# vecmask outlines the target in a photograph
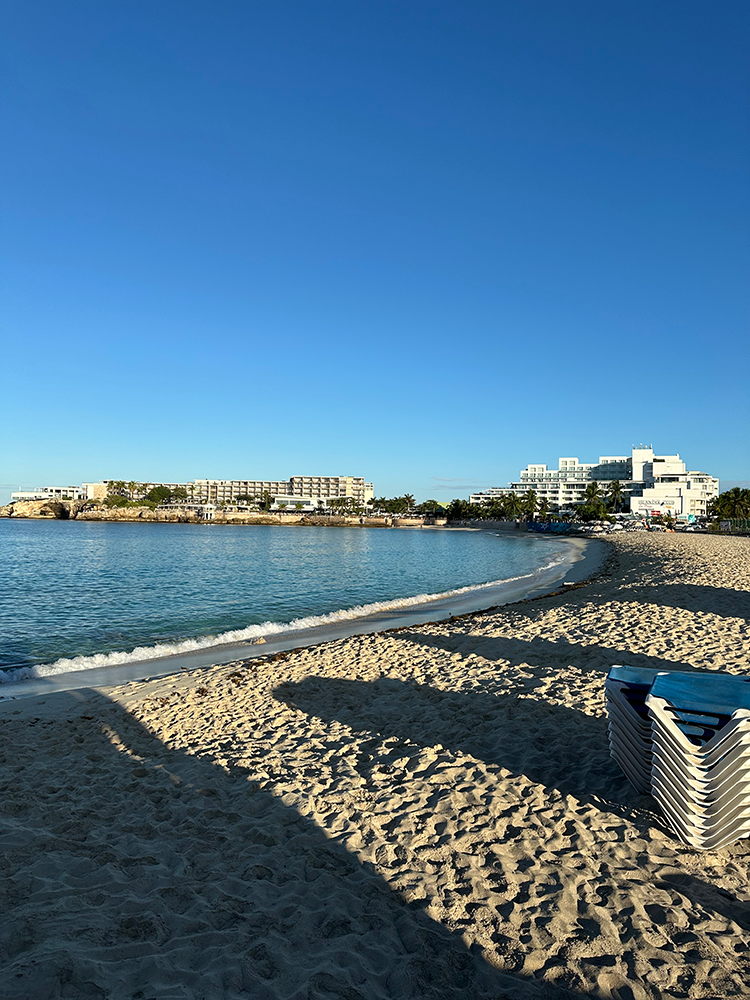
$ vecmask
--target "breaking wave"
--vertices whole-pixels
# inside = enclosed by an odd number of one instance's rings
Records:
[[[227,645],[309,630],[318,627],[365,618],[374,615],[441,601],[525,581],[531,590],[542,574],[559,567],[570,560],[562,555],[528,574],[459,588],[443,592],[375,602],[316,616],[301,617],[287,623],[270,621],[220,633],[148,646],[138,646],[129,651],[112,652],[61,658],[51,663],[0,670],[0,685],[73,672],[151,660],[213,647]]]

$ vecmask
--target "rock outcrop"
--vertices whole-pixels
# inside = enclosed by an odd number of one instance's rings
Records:
[[[87,501],[49,500],[40,500],[36,501],[17,501],[0,508],[0,517],[38,518],[49,519],[74,519],[85,505]]]
[[[165,510],[154,510],[148,506],[126,507],[108,507],[101,505],[96,505],[83,510],[77,515],[77,520],[96,521],[120,521],[187,522],[195,522],[199,520],[195,512],[184,508],[176,507]]]
[[[299,512],[282,512],[216,511],[213,519],[205,520],[194,511],[188,508],[176,506],[155,510],[147,506],[111,507],[93,501],[42,500],[38,501],[17,501],[0,508],[0,517],[101,521],[133,522],[137,521],[251,525],[272,524],[332,526],[405,527],[421,526],[423,519],[386,516],[374,517],[324,516]]]

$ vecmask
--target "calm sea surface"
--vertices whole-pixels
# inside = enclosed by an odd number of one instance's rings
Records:
[[[523,577],[562,559],[566,543],[521,536],[502,536],[489,532],[392,529],[103,523],[0,519],[0,679],[22,679],[40,665],[56,663],[55,671],[126,661],[143,655],[143,647],[159,646],[161,654],[179,650],[179,644],[212,636],[229,642],[282,631],[293,621],[297,627],[356,616],[358,608],[399,608],[420,595],[438,595],[475,585]]]

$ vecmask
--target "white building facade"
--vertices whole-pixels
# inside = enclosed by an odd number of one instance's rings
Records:
[[[314,501],[313,506],[327,505],[329,500],[342,497],[349,497],[363,505],[374,497],[373,483],[365,482],[363,477],[343,476],[294,476],[285,481],[242,481],[196,480],[185,485],[189,495],[198,501],[222,504],[236,503],[238,497],[253,497],[259,500],[265,492],[288,503]]]
[[[586,488],[592,482],[597,482],[603,494],[614,480],[619,480],[625,501],[630,503],[631,511],[645,515],[661,513],[689,519],[706,515],[708,503],[719,494],[719,480],[705,473],[689,471],[679,455],[655,455],[652,446],[642,446],[632,448],[630,456],[602,456],[597,463],[582,463],[575,457],[560,457],[557,470],[542,464],[528,465],[509,486],[493,488],[471,495],[470,502],[480,504],[510,493],[523,494],[533,489],[539,500],[546,500],[551,506],[566,507],[582,503]]]
[[[11,492],[11,501],[61,500],[62,499],[77,500],[86,498],[86,493],[84,488],[80,486],[49,486],[31,490]]]
[[[260,501],[263,494],[267,493],[273,496],[290,494],[290,480],[281,481],[221,480],[197,479],[184,485],[189,497],[199,503],[230,504],[237,503],[239,498],[251,497]]]
[[[361,477],[347,476],[294,476],[284,481],[251,480],[222,480],[200,479],[184,483],[140,482],[111,480],[66,487],[44,487],[31,491],[19,491],[11,495],[11,500],[76,499],[102,500],[114,489],[111,484],[122,483],[115,490],[130,500],[140,500],[151,488],[165,486],[172,491],[178,488],[185,489],[189,503],[198,504],[229,505],[243,502],[248,497],[259,501],[266,493],[276,499],[275,510],[282,504],[295,508],[298,503],[306,511],[328,506],[330,500],[347,497],[363,506],[374,497],[373,484]]]

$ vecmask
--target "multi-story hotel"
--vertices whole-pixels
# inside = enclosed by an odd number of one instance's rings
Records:
[[[518,480],[505,487],[493,488],[471,495],[471,503],[485,503],[498,496],[534,490],[540,500],[546,500],[552,505],[567,507],[582,502],[586,486],[594,480],[605,490],[613,480],[618,480],[633,513],[670,513],[675,516],[705,516],[709,501],[719,494],[719,480],[705,473],[689,471],[679,455],[656,456],[651,446],[632,448],[630,456],[602,456],[597,463],[580,463],[576,457],[560,457],[557,470],[541,464],[529,465],[520,472]]]
[[[265,493],[288,500],[320,500],[325,507],[330,499],[348,497],[363,505],[374,496],[373,484],[360,477],[344,476],[316,476],[310,477],[294,476],[285,481],[242,481],[196,480],[185,486],[190,496],[198,502],[233,503],[240,497],[252,497],[259,498]]]
[[[204,504],[234,504],[242,497],[259,499],[266,493],[277,499],[276,505],[301,503],[304,509],[327,505],[331,499],[349,497],[362,506],[374,497],[373,484],[366,482],[362,477],[342,476],[295,476],[283,481],[197,479],[186,483],[125,483],[120,489],[121,493],[131,499],[139,499],[152,487],[165,486],[172,490],[181,487],[187,492],[189,502]],[[85,483],[78,487],[43,487],[37,490],[16,492],[11,495],[13,500],[57,499],[102,499],[107,495],[109,483],[123,481],[109,480],[98,483]]]

